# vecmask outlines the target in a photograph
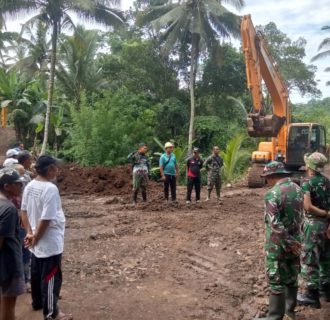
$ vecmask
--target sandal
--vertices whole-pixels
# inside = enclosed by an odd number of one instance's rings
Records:
[[[59,313],[55,319],[56,320],[73,320],[73,316],[70,314],[65,314],[61,312],[59,312]]]

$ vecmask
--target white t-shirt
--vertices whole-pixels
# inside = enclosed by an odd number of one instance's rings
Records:
[[[33,233],[35,233],[40,220],[50,220],[49,225],[44,234],[38,242],[30,251],[38,258],[44,258],[56,255],[63,252],[64,242],[65,221],[65,217],[62,209],[60,195],[57,187],[51,182],[32,180],[24,189],[21,209],[27,211],[28,219],[32,229]]]

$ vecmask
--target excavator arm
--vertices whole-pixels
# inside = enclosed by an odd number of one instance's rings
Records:
[[[284,125],[288,125],[291,121],[288,103],[288,92],[285,83],[282,79],[277,67],[268,50],[265,41],[262,36],[257,33],[252,22],[250,14],[243,17],[241,25],[241,31],[244,55],[246,65],[247,85],[252,95],[253,103],[253,112],[248,115],[248,132],[250,136],[257,137],[277,137]],[[273,106],[271,115],[266,115],[262,91],[262,80],[264,81],[272,100]]]

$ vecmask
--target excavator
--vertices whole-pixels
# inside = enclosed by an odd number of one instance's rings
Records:
[[[250,15],[247,15],[242,18],[241,28],[242,43],[246,67],[247,82],[247,86],[252,95],[253,111],[247,115],[247,126],[249,136],[259,138],[268,138],[258,144],[258,149],[252,153],[251,161],[252,163],[248,173],[248,186],[252,188],[256,188],[264,186],[265,180],[260,176],[266,163],[275,160],[282,161],[289,170],[303,173],[302,172],[304,164],[304,154],[316,151],[326,154],[327,149],[326,140],[326,131],[324,127],[316,123],[292,123],[288,92],[286,84],[282,78],[278,68],[267,47],[266,41],[262,34],[256,31]],[[263,91],[263,84],[265,85],[272,102],[271,111],[267,111],[267,105],[265,102]]]

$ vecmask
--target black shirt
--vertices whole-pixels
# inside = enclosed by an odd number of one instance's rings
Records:
[[[191,157],[187,160],[188,176],[191,177],[199,177],[200,175],[200,169],[202,168],[203,164],[203,162],[201,158],[200,157],[196,158],[195,157]]]
[[[0,198],[0,236],[5,238],[2,246],[0,249],[0,284],[13,278],[23,276],[22,248],[22,245],[19,236],[19,219],[18,212],[14,205],[9,200]]]

